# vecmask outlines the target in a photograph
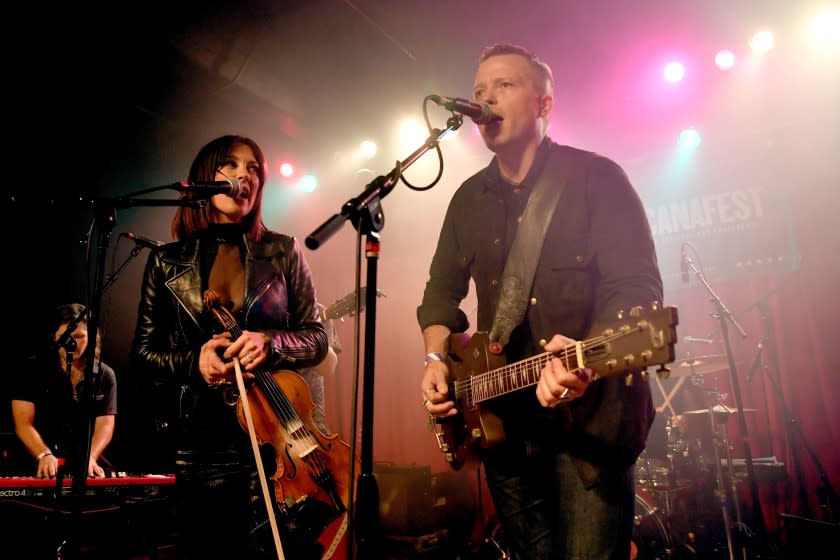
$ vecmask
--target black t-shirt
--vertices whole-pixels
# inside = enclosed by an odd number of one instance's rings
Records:
[[[57,456],[66,456],[71,447],[79,438],[74,435],[87,417],[84,413],[84,391],[88,381],[83,378],[74,389],[67,372],[39,357],[30,357],[23,361],[16,375],[12,376],[12,380],[9,394],[11,399],[32,402],[35,406],[35,427],[45,442]],[[97,361],[94,368],[94,396],[92,404],[92,413],[94,417],[117,413],[116,380],[114,370],[106,364]]]

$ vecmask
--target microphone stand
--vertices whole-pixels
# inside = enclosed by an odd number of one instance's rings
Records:
[[[88,318],[88,307],[81,311],[68,325],[58,339],[53,345],[53,349],[57,351],[59,348],[64,347],[68,355],[68,359],[72,359],[72,353],[76,348],[75,340],[72,338],[72,334],[76,329],[81,321]],[[119,275],[132,259],[138,256],[144,247],[141,244],[135,241],[135,247],[131,250],[129,255],[118,268],[115,272],[110,275],[102,288],[102,294],[108,291],[113,283],[115,283]]]
[[[359,232],[366,235],[367,278],[365,330],[364,337],[364,368],[360,464],[362,470],[358,478],[358,491],[354,495],[353,476],[354,460],[349,461],[351,466],[349,497],[355,496],[355,511],[348,526],[348,558],[354,558],[352,548],[355,533],[355,540],[358,544],[355,557],[366,560],[376,560],[382,557],[381,545],[376,539],[379,527],[379,490],[373,472],[373,457],[372,448],[375,376],[374,371],[377,286],[377,263],[380,252],[380,237],[378,232],[384,227],[384,215],[381,205],[381,199],[388,195],[401,177],[402,172],[429,150],[438,147],[439,140],[448,132],[458,129],[462,123],[461,114],[454,114],[448,120],[445,130],[433,129],[423,145],[394,167],[387,175],[375,178],[361,194],[345,203],[339,214],[335,214],[309,235],[305,241],[307,248],[314,250],[339,230],[348,218]],[[351,441],[351,459],[355,453],[355,436]],[[355,434],[356,416],[354,411],[353,430]]]
[[[717,309],[714,315],[719,321],[720,329],[725,346],[729,368],[732,387],[738,413],[739,432],[742,437],[747,475],[747,481],[749,485],[753,511],[753,518],[758,524],[760,535],[766,535],[766,527],[761,509],[751,450],[748,440],[748,433],[738,377],[730,342],[728,320],[737,329],[742,338],[746,338],[747,334],[706,280],[704,275],[694,264],[689,255],[684,255],[685,262],[710,295]],[[739,531],[747,533],[746,527],[740,518],[736,520]],[[743,559],[747,557],[747,550],[742,546]],[[732,499],[737,501],[738,497],[733,495]],[[734,552],[730,549],[730,559]],[[736,508],[736,513],[740,512],[740,508]],[[728,536],[729,527],[725,527]]]
[[[801,425],[793,415],[786,402],[778,377],[781,373],[775,341],[772,321],[765,302],[760,302],[758,306],[764,331],[764,344],[775,374],[770,374],[770,369],[762,363],[758,369],[764,370],[769,381],[782,407],[788,438],[788,445],[792,446],[795,435],[808,454],[816,468],[821,485],[816,491],[819,505],[822,511],[823,519],[834,523],[834,516],[840,509],[840,498],[828,479],[826,472],[818,457],[806,439],[801,429]],[[797,474],[801,506],[807,515],[811,515],[810,508],[802,479],[802,473],[797,463],[796,454],[791,447],[790,457],[793,462],[791,470]]]
[[[126,265],[127,260],[105,284],[104,273],[108,248],[112,231],[117,222],[116,217],[116,210],[133,206],[181,206],[196,205],[201,207],[207,204],[207,199],[168,200],[131,198],[136,194],[144,194],[160,190],[177,189],[177,184],[147,189],[119,197],[89,200],[77,199],[81,204],[94,209],[94,228],[96,232],[96,255],[94,273],[94,289],[89,292],[94,294],[84,313],[88,315],[87,330],[89,342],[85,354],[86,362],[83,383],[83,399],[81,403],[82,412],[78,434],[82,440],[74,451],[75,456],[71,462],[71,469],[75,469],[71,489],[72,502],[71,521],[74,530],[70,535],[77,534],[80,527],[82,514],[81,505],[85,493],[92,434],[95,421],[93,414],[94,394],[94,368],[96,344],[96,334],[99,330],[99,320],[102,294],[114,283],[118,274]],[[79,544],[76,539],[71,539],[67,558],[77,558],[79,554]],[[57,552],[59,559],[65,558],[63,550],[66,540]],[[139,245],[132,253],[129,259],[139,253]],[[65,339],[66,331],[59,339]],[[76,327],[81,319],[77,317]]]
[[[57,469],[53,494],[51,497],[54,505],[50,512],[55,516],[55,527],[60,527],[59,520],[60,520],[63,506],[63,491],[64,469],[64,464],[60,461]],[[69,380],[72,372],[72,364],[74,360],[74,353],[77,348],[77,344],[74,338],[66,335],[73,332],[77,326],[85,312],[81,311],[71,323],[76,325],[71,331],[65,331],[59,339],[61,342],[60,347],[64,347],[66,354],[66,374]],[[62,557],[60,552],[69,539],[66,538],[58,543],[57,554],[58,558]],[[58,348],[54,346],[56,352]]]

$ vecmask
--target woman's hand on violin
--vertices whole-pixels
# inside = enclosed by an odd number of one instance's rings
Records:
[[[225,351],[223,357],[228,360],[232,360],[235,357],[239,359],[239,363],[245,371],[251,371],[267,361],[269,349],[268,344],[268,339],[262,332],[245,330],[237,340],[232,343]]]
[[[225,362],[223,355],[224,351],[231,346],[230,336],[229,332],[215,335],[201,346],[199,357],[199,371],[206,383],[210,385],[220,385],[234,380],[230,375],[232,369],[232,365]]]
[[[232,360],[237,357],[244,372],[249,372],[243,377],[248,378],[254,377],[250,372],[268,360],[268,339],[262,332],[244,331],[236,341],[231,342],[229,333],[216,334],[201,347],[199,359],[199,370],[206,383],[213,385],[233,384],[235,380],[235,367]]]

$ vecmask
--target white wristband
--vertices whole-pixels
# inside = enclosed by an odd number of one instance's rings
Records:
[[[444,357],[442,353],[438,352],[433,352],[427,354],[424,359],[424,365],[427,366],[434,361],[444,361]]]
[[[36,462],[40,462],[40,460],[49,455],[53,455],[52,451],[48,449],[36,455]]]

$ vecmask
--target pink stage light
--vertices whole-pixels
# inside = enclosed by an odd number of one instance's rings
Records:
[[[668,81],[673,83],[681,81],[685,75],[685,69],[682,63],[678,62],[669,62],[665,67],[663,72],[664,78]]]

